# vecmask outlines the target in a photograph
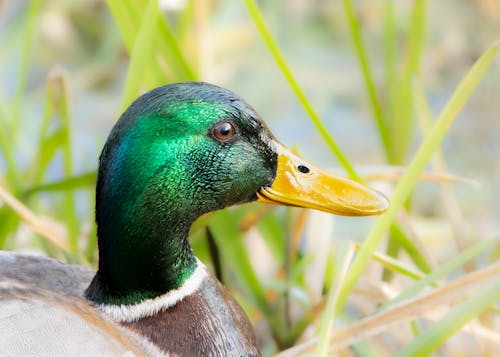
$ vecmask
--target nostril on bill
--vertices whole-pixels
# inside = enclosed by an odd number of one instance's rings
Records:
[[[300,164],[297,168],[299,171],[300,172],[305,174],[310,172],[310,170],[307,166],[301,165]]]

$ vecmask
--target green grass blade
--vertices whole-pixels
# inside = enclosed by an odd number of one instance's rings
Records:
[[[393,223],[390,228],[391,238],[394,240],[398,247],[403,248],[413,262],[422,272],[426,273],[431,272],[432,268],[426,258],[419,249],[417,245],[398,223]]]
[[[61,128],[64,135],[62,136],[61,145],[63,157],[63,168],[65,177],[71,177],[73,174],[73,166],[71,134],[71,125],[68,102],[67,78],[65,73],[59,70],[56,70],[51,73],[49,80],[49,89],[54,92],[52,96],[61,122]],[[77,256],[78,250],[79,220],[76,211],[76,205],[74,191],[66,191],[64,195],[64,216],[68,233],[67,235],[71,253]]]
[[[398,357],[415,356],[427,356],[435,350],[466,323],[484,311],[490,306],[500,299],[500,277],[489,287],[482,290],[459,305],[451,310],[445,317],[430,327],[401,350],[397,355]]]
[[[128,52],[131,55],[134,48],[134,44],[141,27],[141,19],[140,15],[144,14],[145,8],[143,8],[136,1],[130,0],[125,0],[123,1],[107,1],[107,4],[120,31],[123,41]],[[161,68],[157,60],[155,55],[151,55],[149,61],[144,69],[144,83],[147,83],[148,87],[154,87],[160,84],[167,82],[167,77],[165,73]],[[147,40],[154,43],[153,37]]]
[[[24,95],[26,90],[27,76],[29,68],[29,64],[32,58],[31,52],[34,36],[37,30],[36,24],[40,13],[40,0],[32,0],[28,9],[26,23],[24,26],[24,31],[21,43],[21,57],[18,75],[18,83],[13,104],[13,114],[12,118],[14,122],[12,124],[17,127],[20,117],[20,111],[22,107],[24,99]]]
[[[238,226],[239,221],[236,210],[232,211],[225,210],[215,213],[210,220],[210,228],[222,256],[229,265],[236,275],[246,291],[252,296],[254,302],[266,317],[275,322],[272,311],[267,302],[264,290],[250,262],[248,254],[242,240],[242,235]],[[277,327],[276,322],[273,327]]]
[[[193,71],[187,62],[184,56],[177,40],[165,16],[157,16],[157,27],[155,31],[157,48],[158,52],[172,69],[170,71],[175,81],[180,81],[193,80],[197,79],[197,75]],[[144,11],[137,2],[130,1],[126,3],[129,5],[128,11],[138,14]]]
[[[343,2],[345,11],[349,24],[352,38],[358,60],[360,64],[366,88],[370,101],[372,112],[374,117],[387,159],[391,163],[393,163],[393,152],[391,149],[390,133],[384,116],[380,102],[377,95],[377,91],[374,83],[368,58],[361,36],[360,26],[355,14],[350,0],[344,0]]]
[[[12,210],[8,207],[4,205],[4,206],[0,207],[0,222],[3,222],[0,225],[0,249],[6,248],[6,244],[7,238],[11,233],[16,231],[19,225],[20,221],[19,216]],[[7,247],[8,249],[13,247]]]
[[[282,265],[284,263],[285,241],[284,225],[280,222],[278,217],[274,212],[270,212],[263,217],[257,225],[257,227],[263,238],[268,248],[272,254],[275,260],[278,265]]]
[[[304,109],[314,125],[330,149],[337,158],[340,163],[351,178],[359,180],[359,177],[343,152],[330,134],[303,91],[293,75],[276,42],[273,38],[257,5],[254,0],[243,0],[246,8],[259,32],[261,37],[268,48],[277,65]]]
[[[398,64],[397,49],[398,45],[397,40],[396,22],[394,0],[386,0],[385,10],[384,33],[384,53],[385,71],[385,99],[384,106],[385,122],[387,126],[387,131],[389,132],[388,145],[386,153],[386,158],[388,162],[396,162],[396,154],[392,145],[393,141],[391,134],[394,123],[397,119],[395,113],[399,94],[397,84],[397,76]],[[392,253],[399,252],[399,246],[395,239],[390,236],[387,251],[389,254],[392,249]],[[383,275],[384,279],[389,279],[391,275],[388,271],[384,270]]]
[[[392,231],[392,227],[391,225],[390,235],[389,233],[388,240],[386,250],[386,254],[390,257],[391,257],[395,259],[397,258],[400,252],[400,246],[396,241],[393,236]],[[390,282],[391,281],[393,277],[393,273],[392,271],[387,269],[385,267],[382,273],[382,280],[386,282]]]
[[[422,278],[408,289],[398,295],[394,298],[383,305],[382,305],[380,309],[384,309],[401,301],[414,296],[425,287],[434,284],[439,279],[464,265],[467,262],[478,256],[479,254],[492,249],[499,243],[493,240],[477,243],[432,271],[432,272]]]
[[[94,188],[97,178],[97,173],[94,171],[75,176],[67,177],[61,180],[56,181],[42,184],[27,188],[24,194],[29,195],[41,192],[51,192],[73,190],[85,188]]]
[[[403,74],[401,79],[397,86],[398,94],[395,103],[392,133],[393,143],[393,155],[395,160],[394,164],[403,164],[405,160],[409,147],[412,141],[413,112],[412,95],[412,78],[420,73],[420,63],[425,35],[425,16],[426,0],[418,0],[414,2],[411,19],[411,26],[408,41],[409,46],[407,52]]]
[[[155,43],[155,49],[154,53],[159,55],[164,59],[170,70],[169,73],[173,81],[189,81],[196,80],[198,76],[194,72],[186,60],[172,30],[165,17],[158,15],[154,32],[155,37],[148,40]],[[122,2],[110,1],[106,1],[119,28],[128,51],[132,53],[136,37],[140,29],[141,23],[139,15],[144,13],[145,9],[137,2],[127,0]],[[146,81],[150,87],[156,86],[167,82],[167,78],[165,73],[162,69],[154,54],[150,59],[148,70],[146,73]]]
[[[19,69],[17,74],[18,80],[14,98],[11,106],[12,110],[9,120],[2,121],[5,130],[2,128],[0,136],[1,145],[7,165],[7,177],[12,185],[22,182],[20,179],[21,174],[15,159],[15,155],[13,149],[21,121],[21,110],[23,105],[26,89],[28,70],[29,72],[29,64],[32,58],[31,52],[34,36],[37,29],[36,25],[40,11],[40,0],[32,0],[28,8],[21,41],[21,52]],[[8,119],[5,115],[4,119]]]
[[[85,248],[84,256],[87,261],[91,263],[95,263],[96,254],[97,248],[98,250],[97,239],[97,226],[94,221],[92,224],[92,228],[90,233],[88,236],[87,244]],[[93,197],[93,193],[92,191],[92,195]]]
[[[464,250],[467,245],[467,231],[463,214],[460,208],[458,200],[452,185],[440,183],[442,201],[447,215],[456,245],[459,251]],[[416,112],[422,135],[427,135],[433,121],[432,114],[423,89],[420,82],[414,81],[412,91]],[[444,173],[448,171],[447,165],[442,150],[438,149],[435,154],[432,163],[435,171]],[[469,270],[474,270],[474,265],[468,265],[463,268]]]
[[[396,272],[400,274],[411,278],[417,280],[423,278],[424,274],[418,271],[404,263],[396,259],[389,255],[385,255],[380,253],[373,253],[373,260],[378,262],[391,272]],[[359,250],[360,246],[356,243],[356,249]]]
[[[384,28],[384,49],[385,53],[384,57],[385,63],[385,73],[386,95],[385,111],[386,113],[386,123],[389,128],[392,124],[394,103],[395,103],[396,91],[396,71],[397,67],[396,62],[396,50],[397,44],[395,20],[394,7],[394,0],[386,0]]]
[[[131,11],[126,7],[128,0],[120,1],[110,0],[105,1],[114,19],[117,24],[121,34],[123,42],[129,53],[132,52],[136,37],[137,33],[137,29],[140,25],[140,20],[139,20],[137,12]]]
[[[32,160],[30,168],[28,169],[28,173],[31,178],[31,184],[35,185],[41,182],[46,169],[59,147],[64,133],[59,127],[52,134],[48,134],[48,130],[52,116],[54,112],[54,105],[53,90],[50,89],[50,80],[47,84],[44,109],[41,122],[38,139],[38,147],[36,151],[36,155]]]
[[[0,148],[4,158],[6,166],[6,171],[5,175],[8,182],[12,185],[16,185],[19,183],[18,178],[20,174],[14,155],[15,148],[10,131],[6,117],[6,115],[1,115],[0,119]]]
[[[144,75],[148,69],[148,64],[153,56],[153,43],[152,39],[154,38],[158,15],[157,0],[149,0],[147,7],[143,16],[141,26],[134,43],[133,49],[130,56],[130,60],[124,92],[122,99],[121,109],[122,113],[126,108],[135,98],[138,95],[140,87],[143,82]]]
[[[33,172],[31,181],[33,185],[38,185],[42,180],[46,170],[52,160],[57,152],[61,147],[61,142],[63,141],[66,134],[62,128],[58,128],[53,134],[45,137],[39,142],[37,154],[33,159],[30,171]]]
[[[196,0],[187,0],[184,9],[181,10],[178,17],[177,22],[175,29],[177,34],[177,38],[183,43],[190,41],[189,35],[193,30],[192,24],[196,22],[195,18],[195,14]]]
[[[457,88],[436,121],[428,136],[427,136],[415,155],[403,177],[395,189],[389,210],[381,216],[371,230],[350,270],[345,283],[339,297],[339,307],[343,307],[348,295],[371,259],[371,255],[379,244],[384,234],[393,222],[397,213],[403,206],[410,194],[425,166],[440,143],[456,116],[463,106],[493,61],[498,51],[500,43],[495,43],[484,52],[482,56],[478,59]]]
[[[330,289],[328,293],[327,302],[324,312],[322,314],[318,334],[318,345],[315,352],[315,357],[327,357],[328,355],[329,343],[333,322],[335,318],[337,309],[336,306],[338,294],[342,285],[342,281],[346,273],[354,253],[354,246],[345,240],[340,246],[335,259],[336,264],[335,271],[333,275],[333,280],[330,285]]]
[[[179,45],[166,18],[162,17],[158,17],[158,35],[160,36],[159,47],[160,52],[172,68],[172,72],[176,81],[193,81],[198,79],[198,75],[192,69],[185,58]]]

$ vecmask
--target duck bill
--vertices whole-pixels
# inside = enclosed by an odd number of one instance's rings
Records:
[[[278,165],[275,179],[269,187],[262,187],[257,194],[259,202],[274,204],[311,208],[335,214],[349,216],[366,216],[380,214],[387,210],[389,204],[387,198],[380,193],[370,188],[352,180],[339,176],[327,173],[312,165],[293,153],[289,149],[276,142],[278,157]]]

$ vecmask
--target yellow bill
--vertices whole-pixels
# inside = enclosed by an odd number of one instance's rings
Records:
[[[366,186],[349,179],[327,173],[310,164],[280,144],[276,143],[278,150],[278,165],[275,179],[271,186],[261,188],[257,194],[259,202],[302,207],[315,209],[339,215],[354,216],[364,216],[381,214],[387,210],[389,203],[384,195]]]

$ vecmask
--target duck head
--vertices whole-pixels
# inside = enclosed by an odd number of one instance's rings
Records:
[[[276,140],[254,109],[233,93],[217,86],[204,83],[193,82],[169,85],[155,89],[138,98],[123,114],[111,132],[100,157],[96,198],[96,218],[98,227],[99,269],[88,297],[96,301],[107,303],[133,303],[142,299],[154,297],[181,285],[195,269],[196,261],[187,239],[190,226],[200,215],[232,205],[253,201],[313,208],[337,214],[358,216],[379,214],[386,210],[388,202],[381,194],[361,184],[345,178],[325,173],[291,152]]]

